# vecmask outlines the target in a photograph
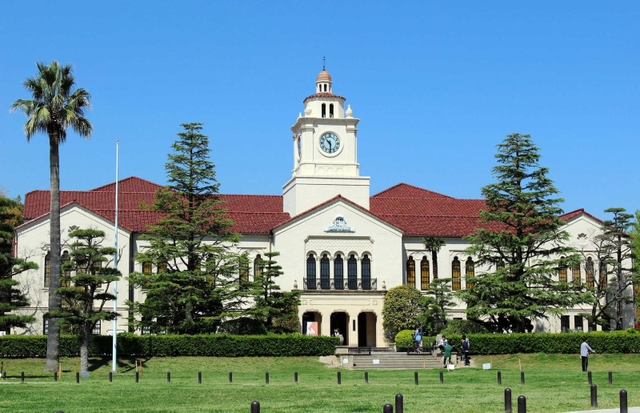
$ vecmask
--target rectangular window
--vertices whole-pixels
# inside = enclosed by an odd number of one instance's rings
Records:
[[[564,315],[562,316],[561,317],[561,332],[568,332],[570,328],[570,319],[568,315]]]
[[[101,320],[98,320],[95,325],[92,331],[92,334],[95,335],[101,335]]]
[[[574,316],[574,320],[575,330],[579,331],[583,331],[583,317],[581,316]]]
[[[566,283],[568,278],[567,275],[567,267],[565,266],[559,268],[559,272],[558,276],[559,278],[559,282],[563,282]]]

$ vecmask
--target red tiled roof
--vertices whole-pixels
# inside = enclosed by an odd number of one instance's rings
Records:
[[[303,103],[306,103],[309,99],[316,98],[331,98],[343,100],[347,99],[343,97],[329,92],[319,92],[312,95],[306,97],[303,101]]]

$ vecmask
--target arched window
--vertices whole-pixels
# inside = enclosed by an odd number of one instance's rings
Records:
[[[607,287],[608,281],[607,267],[606,263],[604,260],[600,261],[599,270],[599,279],[598,288],[601,292],[602,291]]]
[[[70,276],[71,278],[71,259],[68,251],[64,251],[61,257],[61,262],[62,276],[60,285],[63,287],[71,285]]]
[[[322,113],[321,111],[321,116],[322,118],[326,118],[326,104],[323,103],[321,107]]]
[[[588,288],[593,288],[594,286],[594,263],[591,257],[588,257],[586,263],[585,267],[586,271],[586,284]]]
[[[475,264],[471,257],[468,257],[465,264],[465,275],[466,287],[467,289],[472,288],[474,284],[475,270]]]
[[[334,260],[334,268],[335,290],[344,290],[344,278],[343,259],[339,253]]]
[[[324,84],[324,92],[327,92],[327,86],[328,85]]]
[[[558,276],[558,281],[560,282],[564,282],[566,283],[568,279],[567,275],[568,269],[566,265],[562,265],[559,267]],[[563,259],[566,257],[560,257]]]
[[[320,261],[320,275],[321,289],[326,290],[330,289],[330,261],[327,255],[325,253]]]
[[[142,273],[145,275],[151,275],[152,273],[152,263],[150,262],[143,262],[142,265]]]
[[[421,269],[420,274],[421,272],[421,290],[425,290],[429,289],[429,283],[430,271],[429,262],[426,257],[423,257],[421,261]]]
[[[165,260],[164,262],[162,262],[158,263],[157,268],[157,273],[163,273],[167,272],[168,264]]]
[[[309,254],[307,261],[307,289],[313,289],[313,290],[317,289],[316,280],[316,261],[313,255]]]
[[[571,271],[572,273],[572,280],[575,286],[576,285],[580,285],[582,276],[581,275],[581,263],[577,262],[579,263],[574,264]]]
[[[407,285],[415,287],[415,262],[413,258],[414,257],[409,257],[406,264]]]
[[[334,118],[334,106],[335,105],[331,104],[329,106],[329,116],[330,118]]]
[[[370,260],[367,254],[365,254],[361,262],[362,286],[363,290],[371,290],[371,269]]]
[[[240,260],[239,265],[239,282],[242,288],[247,288],[247,284],[249,281],[249,262],[247,258],[248,257],[244,257]]]
[[[454,257],[453,261],[452,262],[452,290],[456,291],[461,289],[461,265],[459,260],[458,257]]]
[[[357,290],[358,287],[357,282],[357,261],[354,255],[352,253],[348,261],[348,286],[349,290]]]
[[[46,252],[48,253],[45,255],[44,268],[44,286],[49,288],[50,284],[51,267],[50,260],[50,252]]]
[[[258,254],[254,260],[253,265],[254,266],[253,270],[254,276],[254,280],[262,276],[263,269],[264,265],[264,263],[261,257],[262,256]]]

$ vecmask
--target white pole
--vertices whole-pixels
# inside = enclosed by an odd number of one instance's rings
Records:
[[[116,139],[116,169],[115,192],[115,205],[114,209],[115,213],[114,226],[114,244],[115,248],[114,261],[114,269],[118,269],[118,190],[118,166],[119,162],[118,158],[119,150],[119,141]],[[116,373],[117,365],[117,317],[113,318],[112,337],[112,371]],[[117,313],[117,281],[114,281],[113,290],[114,299],[113,302],[113,309],[114,313]]]

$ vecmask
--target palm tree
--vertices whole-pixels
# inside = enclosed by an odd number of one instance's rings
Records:
[[[429,237],[424,237],[422,241],[425,246],[426,250],[431,252],[432,257],[433,269],[433,278],[434,280],[438,278],[438,262],[437,257],[438,253],[442,247],[446,244],[444,239],[440,237],[432,236],[427,236]]]
[[[66,140],[66,129],[70,126],[80,136],[89,138],[92,132],[92,125],[84,116],[84,108],[90,108],[90,94],[80,87],[74,90],[75,82],[70,64],[62,66],[53,60],[48,66],[42,63],[37,63],[38,72],[34,77],[26,79],[23,84],[32,95],[32,99],[18,99],[11,106],[11,112],[21,109],[28,118],[24,126],[24,130],[28,141],[38,132],[46,133],[49,138],[50,148],[49,152],[50,170],[50,266],[49,311],[59,311],[61,307],[61,297],[55,292],[60,286],[60,257],[61,253],[60,238],[59,145]],[[54,371],[58,370],[60,328],[56,324],[58,318],[48,318],[47,357],[45,371]]]

